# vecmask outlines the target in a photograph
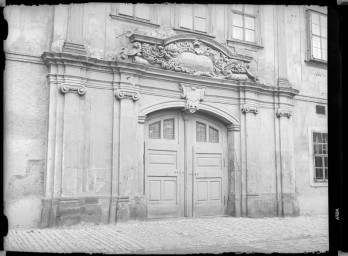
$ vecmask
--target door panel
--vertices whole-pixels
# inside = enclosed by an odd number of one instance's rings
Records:
[[[182,152],[178,137],[180,124],[179,124],[178,115],[161,115],[157,117],[150,119],[145,128],[146,137],[145,150],[145,193],[148,199],[148,217],[151,218],[178,217],[182,215],[182,196],[179,195],[183,189],[183,185],[181,172],[182,161]]]
[[[224,163],[224,147],[223,149],[224,128],[206,119],[196,115],[191,115],[185,125],[180,113],[166,112],[162,114],[158,114],[149,119],[145,125],[145,193],[148,199],[148,218],[207,216],[222,215],[225,213],[225,202],[224,197],[226,193],[225,177],[227,177],[226,169]]]
[[[193,208],[194,216],[202,216],[223,215],[225,211],[224,198],[223,198],[225,191],[223,182],[224,174],[224,159],[222,139],[222,129],[211,123],[211,122],[200,119],[194,119],[192,122],[192,129],[196,130],[196,135],[194,139],[192,148],[193,152],[193,171],[192,169],[193,176]]]

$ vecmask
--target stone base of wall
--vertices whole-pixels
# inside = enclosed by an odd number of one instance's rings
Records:
[[[275,217],[299,216],[299,208],[298,201],[296,195],[292,194],[283,194],[282,197],[277,200],[276,194],[263,194],[261,195],[253,195],[247,196],[247,217],[254,217],[258,218],[263,217]],[[282,200],[282,204],[280,200]]]
[[[228,200],[227,205],[227,214],[231,216],[238,217],[244,216],[249,217],[255,218],[270,217],[281,217],[283,213],[285,217],[286,216],[299,216],[299,204],[296,195],[290,194],[283,194],[282,200],[284,201],[281,205],[281,199],[277,200],[276,194],[261,194],[249,195],[246,197],[247,211],[246,213],[240,212],[241,206],[241,201],[240,196],[231,193]],[[282,211],[281,206],[283,209]]]
[[[82,222],[91,223],[104,223],[104,224],[122,221],[137,220],[143,220],[147,218],[146,213],[147,215],[146,201],[143,196],[123,196],[116,198],[102,198],[94,197],[74,198],[42,199],[42,208],[40,226],[41,228],[57,226],[68,226],[78,224]]]

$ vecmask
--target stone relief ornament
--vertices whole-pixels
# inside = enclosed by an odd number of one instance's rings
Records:
[[[125,61],[131,58],[133,62],[157,67],[168,70],[187,73],[198,76],[214,77],[224,79],[229,79],[233,80],[258,82],[258,79],[249,68],[249,64],[236,58],[230,57],[219,51],[207,46],[199,40],[187,40],[170,43],[167,45],[153,45],[146,43],[134,42],[127,48],[123,48],[116,56],[116,61]]]
[[[123,89],[117,89],[115,93],[115,97],[119,99],[122,99],[126,97],[129,98],[134,99],[132,100],[136,101],[140,99],[140,95],[139,92],[133,91],[135,90]]]
[[[156,29],[156,30],[151,33],[152,36],[159,38],[166,38],[170,36],[172,36],[176,34],[174,30],[170,27],[165,26],[161,26]]]
[[[188,87],[181,83],[180,84],[180,88],[182,91],[181,98],[187,99],[186,100],[185,109],[192,113],[197,112],[195,111],[199,110],[199,103],[204,100],[205,93],[205,89],[203,88],[197,89],[199,88],[193,87]]]
[[[61,53],[62,51],[62,50],[65,40],[64,38],[59,38],[57,41],[53,42],[51,46],[51,50],[52,52]]]
[[[257,114],[259,111],[260,110],[256,107],[255,106],[243,105],[241,109],[242,113],[252,113]]]
[[[276,112],[276,116],[279,117],[286,117],[290,118],[292,114],[291,111],[279,109],[277,109]]]
[[[61,92],[65,94],[66,93],[71,92],[75,92],[79,94],[80,95],[84,95],[87,91],[86,87],[83,85],[75,85],[63,83],[59,84],[58,83],[58,88],[60,91]]]

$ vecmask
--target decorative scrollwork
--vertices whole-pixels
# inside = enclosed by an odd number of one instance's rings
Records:
[[[258,108],[254,106],[244,105],[243,105],[241,109],[242,113],[251,113],[258,114],[259,110]]]
[[[83,95],[87,92],[87,88],[83,85],[72,85],[64,83],[62,83],[58,85],[58,89],[63,93],[74,92],[78,93],[79,95]]]
[[[158,65],[163,69],[187,73],[199,76],[204,76],[235,80],[244,81],[251,80],[249,81],[258,82],[258,79],[250,70],[249,64],[241,60],[229,57],[220,51],[207,46],[199,40],[192,41],[182,41],[171,43],[167,45],[151,45],[147,43],[133,42],[129,48],[124,48],[117,54],[116,61],[125,61],[129,58],[132,58],[132,61],[136,63],[151,65]],[[191,53],[197,55],[205,56],[209,58],[213,67],[210,71],[201,71],[191,67],[188,67],[185,63],[180,62],[178,58],[183,53]]]
[[[140,99],[140,95],[139,92],[131,90],[119,89],[117,89],[115,93],[115,97],[119,99],[122,99],[126,97],[129,98],[134,99],[132,100],[136,101]]]
[[[286,117],[290,118],[292,114],[291,111],[279,109],[277,109],[276,112],[276,116],[280,118],[281,117]]]
[[[186,87],[184,84],[180,83],[180,88],[182,91],[181,97],[186,99],[185,109],[189,111],[191,113],[193,113],[199,110],[199,103],[204,100],[205,93],[205,89],[203,88],[197,89],[199,88],[193,87]]]

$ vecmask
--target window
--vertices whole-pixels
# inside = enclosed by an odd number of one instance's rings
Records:
[[[219,141],[219,134],[218,130],[215,129],[211,127],[209,127],[209,142],[212,143],[218,143]]]
[[[229,22],[232,24],[230,31],[230,38],[234,40],[238,40],[247,42],[252,43],[256,43],[256,24],[257,10],[256,6],[250,5],[232,5],[230,11],[232,21]]]
[[[313,148],[314,170],[314,181],[317,182],[326,182],[328,179],[328,144],[327,135],[328,134],[324,133],[313,132]]]
[[[136,18],[150,21],[150,6],[145,4],[130,4],[120,3],[119,5],[118,14],[134,18]]]
[[[307,40],[308,38],[307,45],[307,60],[313,60],[323,62],[327,62],[327,15],[322,13],[316,12],[311,10],[307,10]]]
[[[161,137],[161,122],[159,121],[149,125],[149,138],[154,139],[160,139]]]
[[[163,121],[163,138],[165,139],[169,139],[173,140],[174,138],[174,119],[168,119]]]
[[[175,122],[174,118],[170,118],[172,119],[167,119],[154,122],[149,125],[149,138],[151,139],[155,139],[174,140],[175,138]]]
[[[205,5],[193,4],[195,5],[189,4],[181,4],[180,7],[179,15],[180,15],[179,23],[180,28],[188,29],[200,32],[207,33],[207,6]]]
[[[199,142],[206,142],[206,125],[202,123],[198,122],[196,124],[196,141]]]

